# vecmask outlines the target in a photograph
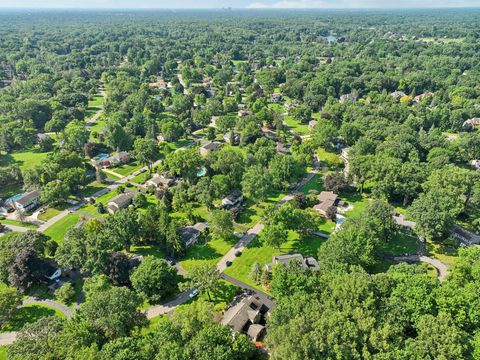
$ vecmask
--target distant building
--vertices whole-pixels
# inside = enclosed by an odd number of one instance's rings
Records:
[[[162,143],[166,141],[164,136],[161,134],[159,134],[156,138],[156,139],[158,143]]]
[[[221,203],[223,208],[229,209],[241,204],[243,201],[243,194],[239,191],[235,191],[230,194],[224,198],[223,198]]]
[[[276,149],[277,153],[278,153],[282,155],[287,155],[291,154],[290,146],[289,144],[285,144],[280,142],[277,142],[276,145]]]
[[[105,154],[101,154],[91,160],[92,164],[97,167],[108,167],[115,166],[128,163],[130,159],[129,153],[125,151],[123,151],[110,156],[109,156]]]
[[[471,167],[476,170],[480,170],[480,160],[472,160],[471,163]]]
[[[203,232],[208,228],[208,224],[206,223],[201,222],[191,226],[187,226],[181,229],[181,234],[182,240],[186,248],[188,248],[194,245],[198,240],[198,239]]]
[[[152,186],[156,188],[159,187],[168,187],[172,186],[175,182],[173,178],[162,175],[156,174],[149,180],[144,184],[147,186]]]
[[[336,205],[338,201],[338,195],[332,192],[326,191],[322,191],[318,197],[319,203],[312,208],[316,210],[321,214],[321,215],[326,216],[329,208]]]
[[[215,141],[206,144],[199,148],[199,152],[203,155],[206,155],[217,150],[221,145],[221,143],[217,141]]]
[[[474,129],[480,127],[480,118],[473,118],[465,121],[462,126],[463,126],[464,129],[469,130]]]
[[[318,123],[318,121],[316,120],[312,120],[308,122],[310,123],[307,125],[311,128],[315,127]]]
[[[399,100],[403,97],[407,95],[402,91],[398,91],[398,90],[396,91],[391,93],[390,96],[392,96],[394,99],[398,101]]]
[[[167,85],[168,86],[166,81],[162,79],[157,79],[157,81],[156,82],[148,83],[148,87],[151,88],[167,89]]]
[[[112,214],[118,211],[119,210],[126,208],[131,204],[136,193],[132,191],[130,191],[118,195],[110,200],[107,204],[107,211]]]
[[[265,126],[264,125],[261,129],[262,136],[263,136],[269,139],[274,140],[278,137],[277,136],[275,132],[271,129]]]
[[[236,132],[229,132],[225,134],[223,138],[226,143],[233,145],[238,145],[240,142],[240,134]]]
[[[251,114],[251,112],[244,110],[239,110],[237,114],[238,116],[238,117],[242,118],[247,116]]]
[[[356,102],[358,100],[359,96],[357,94],[353,93],[348,93],[350,94],[345,94],[340,96],[340,102],[343,103],[347,101]]]
[[[29,211],[33,209],[39,205],[40,203],[41,190],[34,190],[23,194],[19,197],[10,202],[10,204],[14,209],[24,211]]]
[[[435,95],[433,92],[426,92],[424,93],[419,95],[415,97],[414,97],[413,101],[417,103],[418,103],[425,99],[425,98],[432,97]]]
[[[265,267],[266,271],[271,271],[275,265],[279,264],[285,266],[289,264],[290,262],[294,261],[298,263],[301,268],[305,270],[310,269],[318,271],[319,267],[316,259],[312,257],[305,257],[300,254],[286,254],[284,255],[273,256],[272,263],[266,265]]]
[[[284,104],[284,107],[287,112],[292,109],[298,107],[298,104],[296,103],[288,102]]]
[[[256,341],[262,340],[266,332],[265,323],[265,317],[269,309],[262,303],[258,297],[250,296],[247,297],[244,295],[234,299],[231,305],[225,313],[221,320],[222,325],[230,327],[233,333],[237,333],[239,332],[248,335],[251,340]]]
[[[284,102],[284,99],[282,95],[278,93],[275,93],[270,96],[271,101],[274,103],[280,104]]]

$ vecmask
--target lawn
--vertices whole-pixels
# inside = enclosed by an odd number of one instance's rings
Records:
[[[80,192],[84,197],[89,197],[96,193],[97,192],[107,187],[109,185],[106,183],[100,183],[96,181],[94,181],[83,187]]]
[[[55,241],[59,244],[63,242],[65,233],[72,227],[77,224],[80,219],[80,216],[74,213],[71,213],[58,221],[49,227],[44,233],[49,236]]]
[[[158,258],[162,258],[162,260],[165,256],[165,254],[161,250],[154,245],[147,245],[143,246],[132,246],[130,250],[130,252],[136,255],[147,256],[152,256]]]
[[[317,151],[318,158],[331,170],[335,170],[339,169],[343,166],[343,162],[340,158],[339,155],[334,152],[328,151],[322,148],[318,148]]]
[[[382,244],[382,252],[389,256],[402,256],[405,254],[416,254],[418,249],[418,239],[415,237],[406,233],[407,232],[400,231],[396,236],[391,242]]]
[[[306,237],[302,238],[298,233],[291,231],[289,233],[289,240],[281,247],[280,252],[278,249],[262,245],[258,237],[250,243],[248,247],[244,250],[242,254],[234,260],[232,266],[226,269],[225,273],[246,283],[257,288],[261,289],[261,285],[255,284],[250,278],[251,268],[255,262],[259,262],[261,266],[265,265],[272,262],[272,257],[280,254],[295,253],[299,253],[305,256],[312,256],[316,258],[318,257],[318,250],[321,244],[327,240],[317,237]]]
[[[188,272],[193,268],[204,264],[208,264],[212,266],[219,262],[219,261],[231,248],[237,240],[236,237],[233,241],[217,240],[211,240],[206,244],[197,244],[193,246],[188,250],[186,255],[179,261],[180,265]]]
[[[7,225],[11,225],[23,227],[32,229],[36,229],[37,227],[37,225],[28,223],[24,223],[19,221],[8,219],[2,219],[1,221],[0,219],[0,223]]]
[[[191,144],[195,143],[191,140],[182,139],[174,142],[170,142],[165,146],[167,146],[172,150],[176,150],[180,148],[184,147],[190,144]]]
[[[7,360],[7,353],[8,347],[6,346],[0,346],[0,360]]]
[[[315,176],[303,186],[300,190],[302,192],[307,195],[311,190],[315,190],[315,191],[319,192],[323,191],[323,175],[321,174],[315,174]]]
[[[104,98],[101,94],[97,94],[93,96],[92,99],[90,99],[88,103],[88,107],[101,107],[103,104]]]
[[[112,171],[121,175],[126,176],[127,176],[143,167],[143,165],[139,164],[135,161],[128,164],[122,165],[118,167],[111,168]]]
[[[439,242],[434,242],[428,239],[426,246],[426,250],[427,254],[435,258],[448,265],[453,265],[458,257],[458,245],[456,245],[452,242],[446,240],[441,243]]]
[[[36,147],[28,151],[16,152],[8,154],[1,152],[0,155],[0,167],[3,167],[15,164],[19,166],[22,171],[33,168],[41,163],[47,156],[50,152],[41,152],[39,148]]]
[[[45,209],[45,211],[44,211],[39,214],[38,219],[42,220],[43,221],[47,221],[57,215],[64,211],[66,209],[70,207],[71,205],[67,203],[63,203],[54,207],[50,207]]]
[[[292,117],[288,115],[284,117],[284,121],[288,126],[289,128],[299,135],[306,135],[310,134],[310,129],[308,125],[309,124],[304,124],[299,121],[292,118]]]
[[[143,185],[144,183],[152,177],[152,175],[147,171],[136,176],[131,179],[130,178],[130,182]]]
[[[240,215],[236,222],[241,225],[250,228],[260,221],[261,217],[264,212],[267,205],[270,204],[275,204],[281,200],[282,198],[286,196],[286,193],[277,190],[273,190],[270,194],[267,200],[259,203],[260,204],[254,204],[250,199],[246,199],[244,203],[245,209]]]
[[[11,320],[1,327],[1,332],[17,331],[21,330],[23,326],[29,323],[32,323],[44,317],[57,316],[61,318],[65,317],[63,313],[56,309],[52,307],[43,304],[37,303],[32,303],[23,307],[19,308],[17,312]]]
[[[345,212],[345,215],[347,218],[356,216],[363,212],[368,205],[370,201],[367,197],[358,193],[352,192],[347,193],[342,193],[339,198],[353,207],[353,209]]]

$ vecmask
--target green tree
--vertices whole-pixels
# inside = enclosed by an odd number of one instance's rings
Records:
[[[210,302],[212,301],[211,294],[215,292],[219,289],[221,284],[220,279],[220,274],[216,266],[211,266],[208,264],[204,264],[193,268],[187,275],[188,280],[186,284],[182,285],[186,288],[193,288],[197,289],[201,293],[206,293]]]
[[[227,210],[213,210],[211,214],[211,218],[210,225],[213,236],[218,239],[227,239],[231,238],[233,231],[233,221],[231,213]]]
[[[16,312],[18,307],[21,303],[21,296],[17,289],[10,287],[2,287],[0,290],[0,327],[6,324],[13,317]]]
[[[288,232],[283,224],[270,224],[266,225],[261,234],[261,240],[264,245],[274,247],[280,250],[282,244],[286,243],[288,239]]]
[[[152,165],[157,159],[159,155],[159,150],[156,141],[152,139],[148,138],[136,138],[133,145],[133,150],[132,154],[139,162],[145,165],[149,168],[150,174],[152,171]]]

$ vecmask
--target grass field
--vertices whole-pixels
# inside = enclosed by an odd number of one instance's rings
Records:
[[[417,238],[406,233],[401,231],[397,235],[392,241],[388,243],[382,244],[382,252],[389,256],[401,256],[405,254],[416,254],[418,247],[418,242]]]
[[[254,204],[251,200],[247,199],[244,203],[246,210],[242,212],[236,222],[239,224],[249,228],[254,226],[260,219],[265,210],[265,209],[268,204],[275,204],[283,198],[287,194],[276,190],[271,192],[271,193],[267,200],[258,204]]]
[[[96,181],[94,181],[83,187],[81,191],[80,191],[83,196],[88,197],[92,196],[94,194],[99,191],[108,186],[108,184],[104,183],[100,183]]]
[[[189,249],[187,253],[179,262],[184,269],[188,272],[194,267],[202,265],[206,263],[213,266],[226,254],[235,243],[238,239],[234,238],[233,241],[217,240],[212,240],[205,244],[198,244]]]
[[[292,117],[288,115],[284,117],[284,121],[288,126],[289,128],[299,135],[306,135],[310,134],[310,129],[308,125],[309,124],[304,124],[299,121],[292,118]]]
[[[47,229],[44,233],[49,236],[55,241],[59,244],[63,242],[65,233],[72,227],[77,224],[80,219],[79,215],[71,213],[55,223]]]
[[[63,313],[56,309],[52,307],[42,304],[37,303],[33,303],[20,308],[15,315],[11,320],[1,327],[1,332],[17,331],[21,330],[23,326],[29,323],[32,323],[42,318],[52,316],[57,316],[61,318],[65,317]]]
[[[335,170],[340,169],[343,165],[343,163],[338,154],[334,153],[335,152],[328,151],[322,148],[318,148],[317,150],[317,154],[320,160],[321,161],[331,170]]]
[[[106,206],[108,201],[119,194],[115,191],[110,191],[105,194],[97,198],[96,199],[96,203],[94,204],[87,204],[78,210],[82,212],[95,216],[107,216],[107,214],[100,214],[97,210],[97,204],[101,202],[104,206]]]
[[[139,164],[135,161],[128,164],[122,165],[118,167],[111,168],[112,171],[121,175],[126,176],[127,176],[143,167],[143,165]]]
[[[0,360],[7,360],[7,353],[8,347],[6,346],[0,346]]]
[[[451,244],[447,241],[443,243],[433,242],[428,239],[426,246],[426,252],[431,256],[435,258],[448,265],[453,265],[458,257],[458,246]]]
[[[351,193],[344,193],[340,194],[340,199],[344,201],[353,206],[353,209],[346,212],[345,215],[347,217],[352,217],[356,216],[365,210],[365,209],[368,205],[370,201],[366,196],[353,192],[349,192]]]
[[[97,94],[93,96],[92,99],[90,99],[88,103],[88,107],[101,107],[103,104],[104,98],[101,94]]]
[[[23,227],[32,229],[36,229],[38,226],[34,224],[27,223],[23,223],[19,221],[8,219],[2,219],[1,221],[0,219],[0,223],[7,225],[11,225]]]
[[[70,204],[66,203],[58,205],[57,206],[48,208],[38,216],[39,219],[43,221],[47,221],[55,216],[59,214],[71,206]]]
[[[319,192],[323,191],[323,175],[321,174],[315,174],[315,176],[300,189],[300,191],[307,195],[309,191],[314,190]]]
[[[318,249],[325,239],[317,237],[309,237],[301,238],[297,232],[289,231],[289,241],[283,245],[280,250],[270,247],[262,245],[258,237],[250,243],[248,247],[243,251],[242,255],[236,258],[233,262],[232,266],[226,269],[225,273],[250,285],[261,289],[261,285],[255,284],[250,278],[250,272],[253,265],[256,261],[260,263],[261,267],[272,261],[272,257],[280,254],[295,253],[299,253],[305,256],[312,256],[317,258],[318,254]]]
[[[0,167],[3,167],[15,164],[19,166],[22,171],[28,169],[30,169],[40,164],[47,156],[50,152],[41,152],[38,147],[36,147],[28,151],[16,152],[8,154],[1,152],[0,155]]]

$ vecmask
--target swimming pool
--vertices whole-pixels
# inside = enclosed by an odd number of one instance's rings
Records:
[[[23,197],[23,196],[22,192],[21,194],[17,194],[5,200],[5,204],[7,204],[15,201],[16,200],[21,199],[19,198]]]
[[[197,171],[197,177],[200,177],[205,175],[207,171],[206,168],[203,168]]]
[[[104,159],[109,157],[109,155],[104,153],[102,153],[98,155],[97,158],[100,159]]]

